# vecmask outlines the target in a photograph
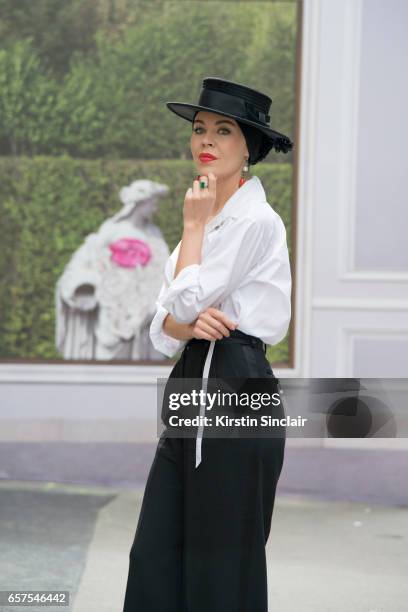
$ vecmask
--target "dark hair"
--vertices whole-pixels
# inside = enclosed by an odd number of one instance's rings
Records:
[[[293,148],[293,143],[286,137],[269,138],[258,129],[256,127],[237,121],[238,124],[245,138],[247,144],[249,155],[248,164],[253,165],[265,158],[272,148],[277,152],[281,151],[286,153]]]
[[[264,145],[263,147],[264,136],[261,131],[252,126],[237,121],[238,124],[245,138],[249,154],[248,164],[253,165],[260,161],[261,157],[261,152],[263,152]]]

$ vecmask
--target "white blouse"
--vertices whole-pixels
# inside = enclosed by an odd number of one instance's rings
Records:
[[[171,357],[185,346],[188,340],[178,340],[164,333],[161,325],[169,312],[179,323],[191,323],[208,307],[213,306],[221,310],[233,321],[238,323],[237,328],[243,332],[260,338],[267,344],[274,345],[280,342],[287,334],[291,316],[291,273],[286,238],[286,230],[281,218],[267,201],[264,189],[260,180],[256,175],[243,184],[227,201],[219,213],[205,225],[200,264],[191,264],[182,269],[174,280],[174,273],[177,262],[181,241],[170,255],[165,266],[163,284],[156,302],[156,312],[150,327],[150,337],[155,348],[166,355]]]

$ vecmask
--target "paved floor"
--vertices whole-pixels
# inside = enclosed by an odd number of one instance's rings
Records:
[[[276,500],[271,533],[267,546],[269,599],[269,612],[406,612],[408,597],[408,554],[408,509],[404,507],[324,500],[279,494]],[[134,534],[144,488],[125,489],[12,481],[2,481],[0,485],[0,528],[2,540],[0,551],[0,570],[1,590],[32,590],[49,589],[70,591],[70,609],[74,612],[121,612],[128,568],[128,554]],[[0,607],[4,612],[37,611],[40,607]]]

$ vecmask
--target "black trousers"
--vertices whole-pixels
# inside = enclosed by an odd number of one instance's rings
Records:
[[[202,436],[202,462],[195,468],[195,439],[167,437],[164,431],[158,443],[146,485],[135,536],[130,552],[130,563],[123,612],[264,612],[268,611],[266,554],[265,547],[270,531],[276,489],[284,458],[285,436],[256,438],[238,437],[215,438]],[[215,341],[209,377],[269,377],[276,381],[259,340],[234,329],[231,336]],[[187,344],[169,377],[201,377],[210,341],[193,339]],[[274,411],[276,416],[285,416],[281,407]]]

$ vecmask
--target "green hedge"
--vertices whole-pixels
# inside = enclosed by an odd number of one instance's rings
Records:
[[[242,1],[210,2],[149,0],[17,0],[0,4],[0,155],[26,156],[67,154],[75,158],[100,159],[188,159],[191,124],[177,117],[164,105],[166,101],[196,101],[201,90],[203,77],[215,76],[245,84],[271,96],[273,103],[270,110],[271,126],[293,138],[295,122],[295,94],[298,2],[248,2]],[[293,152],[287,157],[272,151],[266,161],[277,163],[291,161]]]
[[[90,232],[95,231],[104,220],[122,207],[118,194],[120,188],[139,178],[146,178],[167,184],[170,189],[169,195],[162,199],[154,220],[159,225],[171,251],[181,238],[182,222],[182,210],[185,192],[192,182],[195,170],[192,161],[142,160],[92,160],[74,159],[68,156],[54,157],[38,157],[0,158],[0,238],[2,247],[0,261],[0,359],[62,359],[54,347],[55,328],[54,293],[55,285],[70,257]],[[282,217],[287,229],[289,250],[291,247],[291,164],[264,164],[254,167],[254,173],[262,180],[269,202]],[[268,348],[268,358],[274,362],[288,361],[288,337],[277,346]]]

